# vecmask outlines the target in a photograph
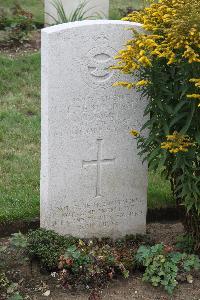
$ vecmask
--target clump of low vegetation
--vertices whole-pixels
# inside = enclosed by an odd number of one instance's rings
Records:
[[[137,269],[144,270],[143,280],[149,282],[154,286],[163,286],[168,293],[172,294],[179,281],[193,281],[193,272],[200,269],[200,261],[199,257],[193,254],[188,254],[184,252],[180,252],[175,248],[161,244],[153,245],[147,236],[127,236],[122,239],[114,241],[110,239],[104,239],[82,240],[73,238],[62,237],[51,231],[41,229],[31,232],[28,236],[28,253],[33,257],[38,258],[43,267],[57,272],[61,285],[66,288],[73,286],[91,287],[104,285],[108,281],[118,276],[122,276],[127,279],[130,273]]]
[[[177,239],[176,248],[187,253],[191,253],[190,254],[194,252],[195,246],[195,240],[192,236],[188,234],[183,234],[185,235],[178,236]]]
[[[77,239],[71,237],[67,237],[67,238],[59,235],[52,231],[48,231],[43,229],[39,229],[35,231],[30,231],[30,232],[27,237],[27,250],[29,255],[32,259],[36,259],[40,262],[41,266],[45,268],[50,271],[57,269],[58,265],[58,261],[61,254],[63,254],[70,245],[75,244],[77,243]]]
[[[30,232],[27,237],[28,245],[27,249],[30,257],[38,260],[42,267],[50,271],[57,271],[59,274],[61,284],[65,287],[69,285],[78,286],[82,285],[83,287],[97,285],[101,285],[110,279],[120,274],[126,278],[129,276],[129,272],[135,269],[134,256],[140,244],[150,243],[149,237],[140,235],[132,236],[126,236],[125,238],[115,241],[107,238],[103,239],[83,240],[71,237],[66,237],[60,236],[52,231],[41,229],[34,231]]]
[[[39,229],[30,233],[26,236],[20,233],[14,234],[10,240],[11,246],[17,249],[23,251],[23,256],[28,257],[33,264],[33,260],[38,263],[42,270],[46,270],[53,275],[63,288],[67,289],[71,288],[86,289],[90,288],[92,289],[102,287],[109,281],[115,278],[120,277],[128,278],[130,274],[137,270],[143,273],[143,280],[152,284],[154,287],[161,286],[171,295],[179,282],[184,282],[192,283],[197,272],[200,268],[200,258],[196,255],[187,253],[178,248],[161,244],[154,244],[150,239],[148,235],[131,235],[115,241],[109,238],[97,239],[80,239],[72,237],[61,236],[51,230]],[[3,284],[3,288],[11,290],[14,286],[10,283],[5,271],[1,273],[0,279]],[[11,292],[18,292],[15,288]]]
[[[136,261],[145,268],[143,276],[143,280],[150,283],[156,287],[162,285],[168,293],[172,294],[175,288],[178,284],[178,280],[184,281],[188,281],[190,284],[193,280],[193,276],[191,274],[192,271],[196,271],[200,269],[200,260],[198,256],[191,254],[182,253],[174,250],[170,247],[166,247],[162,244],[157,244],[151,247],[145,246],[140,246],[135,257]]]
[[[2,42],[6,45],[12,46],[13,45],[19,45],[23,43],[28,41],[30,37],[30,32],[36,29],[36,26],[34,22],[33,15],[32,13],[24,10],[20,5],[16,4],[15,5],[13,9],[12,9],[10,14],[6,14],[3,10],[0,16],[0,30],[4,32],[3,37],[3,41]]]

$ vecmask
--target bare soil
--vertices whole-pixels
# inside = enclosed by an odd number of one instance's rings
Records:
[[[76,291],[70,289],[64,290],[59,284],[57,278],[52,276],[54,274],[42,274],[40,268],[35,264],[30,264],[30,262],[21,263],[20,261],[22,257],[16,260],[9,250],[2,259],[6,262],[8,273],[14,282],[18,283],[20,288],[18,289],[27,297],[24,299],[35,300],[42,300],[46,299],[53,300],[98,300],[102,299],[109,300],[130,300],[134,299],[155,300],[167,300],[171,299],[176,300],[200,300],[200,274],[197,275],[192,284],[186,283],[180,284],[172,297],[168,296],[164,290],[160,288],[154,288],[149,284],[142,282],[142,274],[138,272],[134,274],[127,280],[120,278],[117,280],[111,280],[103,290],[90,290],[88,287],[88,291]],[[181,223],[161,224],[163,223],[153,223],[148,225],[147,231],[157,244],[158,243],[162,242],[167,245],[172,245],[175,243],[177,235],[183,234],[183,228]],[[0,241],[0,245],[6,245],[8,242],[8,238],[2,238]],[[49,296],[42,295],[49,290],[50,292]],[[6,299],[4,295],[0,295],[0,300]]]

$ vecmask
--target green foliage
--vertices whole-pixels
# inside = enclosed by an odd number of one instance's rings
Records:
[[[146,6],[148,1],[134,0],[110,0],[110,18],[111,20],[120,19],[125,15],[131,11],[131,12],[137,10],[137,11],[140,10]]]
[[[65,253],[66,249],[75,242],[76,242],[76,239],[71,237],[66,237],[60,236],[54,232],[43,229],[38,229],[38,230],[30,232],[27,237],[28,243],[28,254],[33,258],[35,258],[39,260],[42,266],[49,270],[52,270],[57,269],[59,259],[61,255]]]
[[[4,14],[0,15],[0,30],[4,30],[7,34],[5,39],[5,43],[6,42],[10,44],[19,44],[24,42],[28,40],[29,38],[29,32],[35,29],[36,28],[34,24],[33,17],[31,13],[24,10],[20,6],[16,4],[14,9],[13,12],[12,16],[11,16]]]
[[[19,233],[15,233],[11,235],[13,236],[10,238],[10,245],[16,248],[25,249],[27,248],[28,244],[27,237],[20,232]]]
[[[89,19],[101,18],[101,15],[97,13],[96,13],[93,15],[88,16],[88,12],[89,13],[91,9],[88,9],[86,8],[89,2],[88,1],[84,1],[79,4],[76,9],[68,14],[66,13],[63,5],[61,1],[59,0],[53,0],[52,4],[55,8],[57,12],[57,18],[49,14],[48,15],[52,18],[55,23],[56,24],[72,22],[76,21],[80,21],[84,20]]]
[[[192,253],[194,252],[195,244],[195,240],[191,235],[185,234],[187,235],[178,236],[177,239],[176,248],[180,249],[180,250],[185,252],[188,253]]]
[[[167,65],[166,59],[154,59],[151,68],[146,68],[142,71],[151,83],[148,87],[143,88],[143,93],[149,97],[149,103],[145,111],[145,115],[150,114],[151,118],[144,124],[143,129],[149,128],[150,132],[149,137],[145,138],[141,136],[138,139],[138,145],[141,155],[146,154],[145,159],[148,159],[149,166],[155,169],[162,166],[164,169],[163,175],[171,181],[175,198],[180,200],[186,206],[187,210],[194,209],[200,212],[200,178],[198,175],[200,171],[200,162],[199,158],[200,146],[200,124],[199,111],[195,101],[188,100],[187,95],[192,93],[193,85],[189,81],[190,78],[197,77],[200,71],[200,65],[196,63],[192,65],[186,62],[177,64]],[[161,144],[165,139],[166,135],[176,131],[188,135],[194,139],[195,147],[188,148],[188,152],[181,152],[173,154],[165,150],[161,149]]]
[[[14,294],[13,296],[9,297],[9,299],[7,300],[23,300],[23,297],[18,293]]]
[[[81,285],[85,286],[90,285],[98,286],[111,279],[118,274],[120,274],[126,278],[128,277],[130,272],[135,268],[134,256],[138,248],[138,244],[150,243],[149,238],[140,235],[136,236],[127,236],[119,240],[114,241],[109,238],[88,240],[81,240],[74,238],[60,236],[54,232],[43,229],[39,229],[28,234],[28,252],[30,257],[39,261],[40,265],[50,271],[57,271],[59,274],[60,281],[63,286],[72,285],[74,286]]]
[[[44,2],[40,0],[0,0],[0,9],[4,11],[9,14],[15,5],[20,3],[20,6],[24,8],[24,10],[31,12],[33,14],[34,22],[38,24],[44,24]]]
[[[60,278],[63,285],[69,284],[73,284],[76,278],[76,284],[82,284],[86,285],[102,283],[107,281],[111,279],[118,273],[122,274],[125,278],[129,278],[129,273],[134,267],[134,262],[133,257],[135,253],[136,249],[134,247],[125,250],[125,244],[116,243],[110,244],[108,239],[103,242],[97,240],[92,242],[92,240],[83,242],[81,239],[78,244],[70,246],[67,250],[64,255],[60,257],[59,265],[60,273]],[[120,253],[124,251],[123,255]]]
[[[192,270],[196,270],[200,269],[200,260],[198,256],[194,255],[190,255],[185,253],[175,252],[171,252],[166,248],[165,248],[163,244],[158,244],[151,247],[146,246],[142,246],[139,248],[135,257],[136,261],[144,267],[145,267],[145,271],[143,276],[143,280],[151,283],[155,287],[160,285],[164,287],[166,291],[170,294],[172,294],[174,290],[178,283],[177,278],[178,274],[190,272]]]
[[[181,62],[167,65],[167,61],[164,59],[154,59],[152,62],[152,67],[141,70],[141,77],[145,76],[152,83],[143,88],[143,94],[149,97],[149,103],[145,110],[145,115],[150,115],[150,119],[143,125],[143,130],[149,129],[149,136],[145,137],[141,135],[137,138],[139,152],[149,163],[149,167],[154,170],[162,168],[162,175],[171,182],[171,189],[178,205],[184,206],[186,210],[186,216],[187,230],[196,240],[196,249],[200,249],[200,237],[199,233],[200,223],[200,164],[200,127],[199,108],[196,101],[187,99],[187,94],[192,94],[193,90],[193,84],[189,82],[190,78],[198,77],[200,70],[200,64],[196,63],[190,64],[187,62]],[[161,148],[161,144],[167,139],[165,138],[174,132],[179,132],[180,134],[187,135],[192,139],[194,146],[188,148],[187,152],[170,153],[169,151]]]
[[[133,129],[132,134],[137,140],[140,155],[149,162],[149,166],[155,170],[163,167],[163,175],[170,181],[174,198],[177,204],[185,207],[187,229],[196,239],[196,248],[200,248],[200,142],[199,93],[200,81],[199,76],[200,72],[199,31],[200,26],[199,7],[199,0],[190,1],[190,0],[161,0],[157,3],[152,3],[149,8],[131,14],[124,20],[141,23],[144,31],[133,30],[133,38],[127,42],[127,48],[121,51],[118,56],[119,64],[113,68],[134,76],[132,82],[119,82],[114,85],[120,85],[129,88],[133,87],[141,91],[150,100],[145,107],[143,127]],[[136,133],[139,128],[140,132]]]

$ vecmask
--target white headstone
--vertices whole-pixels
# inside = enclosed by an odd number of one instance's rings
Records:
[[[139,25],[121,21],[100,21],[86,21],[64,24],[46,28],[42,30],[42,148],[41,171],[41,226],[64,235],[70,235],[87,238],[109,236],[114,238],[126,235],[126,234],[145,233],[147,202],[147,166],[141,162],[141,158],[137,154],[136,140],[129,133],[131,128],[139,130],[143,123],[143,111],[146,100],[141,98],[140,94],[134,91],[112,86],[113,82],[131,79],[108,68],[116,62],[113,58],[131,35],[130,31],[124,30],[132,26],[139,30]]]
[[[109,0],[88,0],[90,1],[86,1],[86,5],[84,9],[86,12],[87,10],[86,16],[88,17],[92,17],[98,14],[100,15],[102,19],[108,19],[109,17]],[[50,16],[52,16],[57,19],[58,15],[53,3],[54,0],[45,0],[45,24],[55,24],[55,23],[54,19]],[[69,16],[80,4],[84,2],[83,0],[58,0],[62,3],[67,16]]]

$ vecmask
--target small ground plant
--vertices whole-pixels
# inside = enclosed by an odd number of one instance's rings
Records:
[[[160,285],[164,287],[166,291],[171,295],[178,284],[178,276],[185,276],[185,279],[192,278],[190,272],[194,270],[200,270],[200,261],[199,257],[195,255],[191,255],[184,253],[176,252],[172,252],[170,248],[166,247],[162,244],[158,244],[151,247],[146,246],[142,246],[139,248],[135,257],[136,261],[144,267],[145,271],[143,276],[143,280],[149,282],[156,287]]]
[[[195,240],[191,235],[185,234],[184,235],[178,236],[177,239],[176,248],[187,253],[192,253],[194,252],[195,244]]]
[[[59,235],[52,231],[47,231],[43,229],[39,229],[35,231],[32,231],[28,234],[27,239],[28,246],[27,247],[28,253],[31,258],[39,260],[41,266],[45,268],[50,271],[57,269],[58,265],[58,261],[61,254],[64,253],[69,246],[76,243],[77,239],[69,237],[67,238]]]
[[[5,33],[4,38],[3,40],[4,44],[14,45],[18,45],[24,43],[24,42],[29,40],[29,34],[32,30],[36,29],[34,22],[32,13],[28,12],[23,9],[22,9],[20,5],[16,4],[13,10],[11,15],[3,13],[0,16],[0,30],[3,30]]]

